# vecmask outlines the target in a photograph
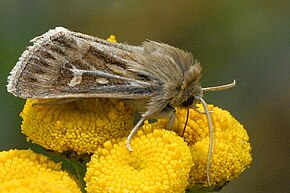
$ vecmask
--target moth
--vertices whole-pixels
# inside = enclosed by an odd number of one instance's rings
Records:
[[[127,138],[127,147],[131,151],[130,141],[133,135],[146,119],[150,117],[167,117],[169,120],[169,125],[173,123],[175,116],[175,107],[196,108],[196,104],[201,102],[204,107],[205,111],[200,113],[206,114],[208,120],[211,140],[209,150],[207,173],[209,179],[210,162],[212,153],[213,139],[213,131],[209,113],[205,102],[203,99],[203,92],[215,90],[223,90],[235,86],[235,82],[220,86],[206,88],[202,88],[199,82],[201,77],[201,66],[193,57],[191,53],[182,50],[163,43],[152,41],[144,41],[141,46],[135,46],[118,43],[114,43],[95,37],[71,31],[62,27],[57,27],[54,29],[50,30],[42,35],[31,40],[33,45],[28,47],[23,53],[8,77],[8,81],[7,90],[14,95],[25,99],[29,98],[42,99],[109,98],[124,99],[133,103],[136,110],[142,113],[141,118],[132,130],[130,134]]]

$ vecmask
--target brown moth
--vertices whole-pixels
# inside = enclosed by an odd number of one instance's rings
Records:
[[[208,120],[210,132],[210,140],[207,170],[207,177],[209,183],[209,176],[210,164],[213,146],[213,131],[209,113],[205,102],[202,98],[203,92],[214,90],[223,90],[235,86],[235,81],[230,84],[214,87],[202,88],[199,82],[201,75],[201,65],[193,58],[192,54],[166,44],[153,41],[144,41],[141,46],[134,46],[118,43],[114,43],[95,37],[71,31],[62,27],[57,27],[44,34],[31,40],[33,44],[22,54],[8,78],[7,90],[15,96],[23,98],[48,99],[53,98],[63,99],[86,98],[111,98],[124,99],[133,103],[136,111],[142,112],[142,117],[132,130],[127,139],[127,147],[131,151],[130,141],[133,135],[136,131],[148,117],[167,117],[169,120],[169,125],[173,123],[175,116],[175,107],[195,108],[196,102],[201,102],[204,107],[206,116]]]

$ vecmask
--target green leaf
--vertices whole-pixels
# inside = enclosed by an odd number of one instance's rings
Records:
[[[198,184],[190,188],[185,191],[187,193],[201,193],[214,192],[218,192],[230,182],[228,181],[226,182],[221,182],[214,186],[207,187],[201,186],[203,185]]]

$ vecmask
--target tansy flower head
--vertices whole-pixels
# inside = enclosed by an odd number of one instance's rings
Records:
[[[38,100],[28,99],[21,115],[23,119],[22,126],[22,132],[27,135],[28,139],[46,148],[60,152],[71,150],[75,151],[80,154],[83,153],[92,153],[102,144],[109,139],[127,136],[133,126],[133,116],[131,111],[120,101],[115,101],[107,99],[81,99],[71,102],[64,102],[62,105],[60,100]],[[33,105],[34,103],[39,105]]]
[[[88,164],[88,168],[85,179],[88,193],[99,192],[101,193],[106,192],[118,193],[123,192],[140,192],[149,193],[154,192],[163,193],[173,193],[184,192],[185,188],[187,185],[188,174],[192,165],[192,160],[189,148],[182,138],[176,135],[174,132],[161,129],[145,122],[143,129],[145,130],[138,132],[131,142],[131,144],[133,151],[129,152],[125,144],[125,138],[118,143],[114,143],[111,141],[107,141],[104,146],[104,148],[100,148],[92,157],[90,162]],[[155,130],[151,132],[154,128]]]
[[[0,192],[12,192],[10,193],[19,192],[23,193],[28,192],[56,192],[79,193],[81,192],[74,178],[70,176],[67,172],[61,171],[61,165],[52,161],[45,156],[40,154],[37,154],[30,150],[10,150],[6,151],[0,152]]]
[[[211,116],[214,132],[214,145],[213,154],[211,162],[210,178],[212,186],[221,185],[239,176],[241,172],[245,170],[248,167],[252,160],[251,153],[251,149],[248,136],[246,131],[240,123],[230,115],[230,113],[212,105],[208,105],[208,109],[213,112]],[[201,114],[190,108],[190,116],[185,130],[184,137],[190,148],[194,165],[191,169],[189,181],[189,187],[200,184],[207,187],[207,178],[206,172],[209,141],[208,123],[204,114]],[[181,134],[184,127],[187,110],[183,109],[178,109],[176,113],[176,119],[173,128],[177,133]],[[202,111],[202,107],[198,105]]]
[[[56,176],[51,176],[47,175],[45,176],[41,176],[33,178],[27,178],[15,180],[12,180],[4,183],[0,185],[0,192],[3,193],[55,193],[81,193],[81,191],[77,189],[71,189],[73,188],[68,189],[67,185],[64,183],[57,182],[54,178]]]
[[[115,35],[110,35],[108,39],[107,40],[111,42],[117,42],[116,37]]]

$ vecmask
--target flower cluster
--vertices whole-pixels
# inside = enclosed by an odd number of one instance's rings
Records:
[[[147,134],[140,130],[137,135],[131,143],[134,152],[129,152],[125,144],[125,139],[120,142],[115,144],[111,141],[107,141],[104,145],[104,148],[100,148],[93,156],[88,165],[88,170],[86,176],[87,188],[88,192],[124,192],[128,191],[135,192],[159,192],[174,193],[183,192],[188,184],[187,180],[189,176],[189,172],[193,164],[192,161],[192,157],[189,148],[182,138],[178,136],[173,132],[162,129],[157,129],[146,122],[143,127],[151,127],[154,131]]]
[[[0,193],[12,193],[16,192],[27,193],[48,192],[55,193],[59,192],[70,193],[81,193],[81,191],[76,180],[66,172],[61,170],[61,164],[55,162],[49,159],[45,156],[41,154],[37,154],[30,150],[11,150],[0,152]]]
[[[58,104],[63,101],[55,100],[38,100],[28,99],[21,114],[23,119],[22,126],[22,132],[28,137],[27,139],[48,149],[62,152],[72,150],[80,154],[83,153],[92,153],[102,144],[109,139],[127,136],[133,126],[133,118],[131,110],[125,106],[122,101],[114,101],[106,99],[81,99],[68,103],[64,101],[64,104]]]
[[[241,172],[245,170],[249,166],[252,161],[251,153],[251,147],[249,142],[249,138],[245,129],[228,111],[221,109],[212,105],[208,105],[208,109],[212,111],[211,115],[214,131],[214,146],[211,164],[210,177],[212,185],[221,185],[239,176]],[[207,180],[206,175],[206,171],[209,141],[209,133],[207,120],[205,115],[198,112],[192,109],[190,109],[188,122],[184,133],[184,137],[190,148],[194,165],[191,169],[189,181],[190,186],[193,186],[197,184],[206,184]],[[185,121],[187,110],[183,109],[178,109],[175,123],[173,128],[177,133],[181,133],[184,128]]]
[[[134,152],[129,152],[125,144],[125,137],[133,126],[132,114],[122,101],[111,101],[107,99],[87,99],[53,106],[54,101],[28,100],[22,113],[23,120],[22,129],[29,139],[47,148],[61,152],[69,150],[73,150],[78,153],[89,152],[95,152],[88,164],[85,180],[88,192],[124,192],[128,191],[137,192],[183,192],[187,188],[193,188],[199,185],[207,186],[206,170],[209,142],[208,124],[205,116],[192,109],[189,112],[189,117],[183,137],[179,136],[184,128],[187,110],[183,109],[176,109],[176,119],[170,131],[166,130],[167,120],[161,119],[151,124],[146,121],[140,130],[134,137],[131,143]],[[243,126],[226,111],[214,106],[209,105],[214,130],[214,150],[211,162],[210,179],[213,187],[219,186],[237,177],[252,162],[251,149],[247,133]],[[3,177],[15,179],[15,174],[7,175],[7,171],[0,173]],[[32,104],[47,102],[53,105],[32,105]],[[28,168],[19,163],[18,167]],[[28,180],[22,180],[25,184]],[[43,179],[38,182],[42,183]]]

